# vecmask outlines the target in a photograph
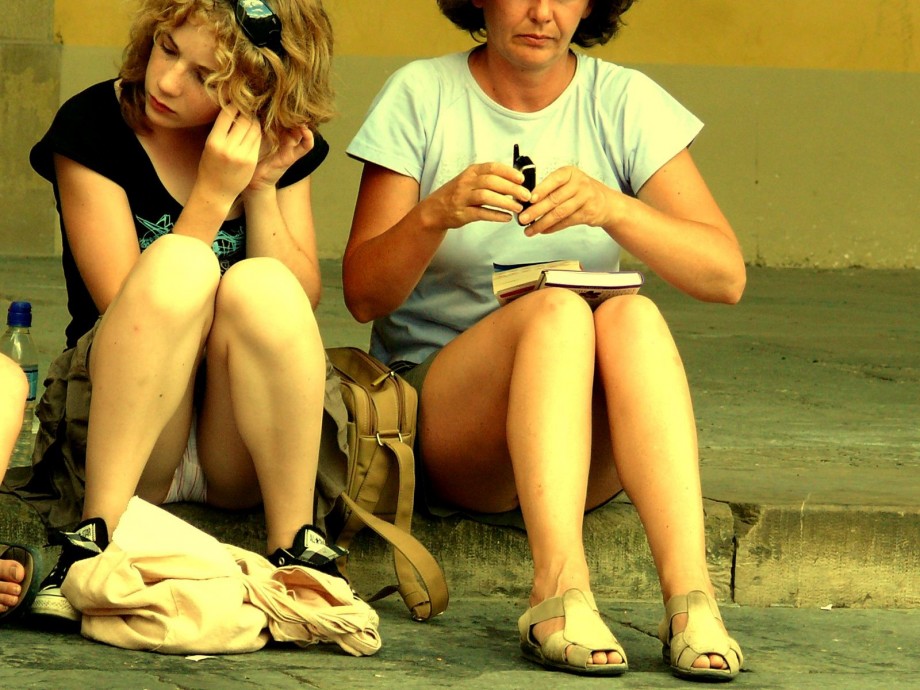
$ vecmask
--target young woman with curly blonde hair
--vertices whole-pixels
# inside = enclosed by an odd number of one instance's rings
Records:
[[[325,565],[337,556],[314,529],[314,495],[327,375],[325,355],[314,314],[321,288],[312,213],[310,176],[329,151],[317,128],[332,116],[331,26],[319,0],[142,0],[119,78],[97,84],[67,101],[31,155],[33,167],[53,184],[61,218],[64,270],[72,319],[66,331],[67,349],[52,366],[39,412],[42,424],[28,490],[46,491],[45,514],[51,526],[77,526],[63,535],[60,560],[42,585],[31,610],[46,618],[75,622],[81,618],[59,589],[72,563],[103,551],[132,495],[155,503],[190,500],[233,510],[264,505],[269,553],[277,560]]]

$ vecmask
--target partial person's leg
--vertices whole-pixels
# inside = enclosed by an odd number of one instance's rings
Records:
[[[294,276],[279,262],[269,258],[249,259],[231,268],[224,276],[218,294],[215,320],[207,346],[207,381],[205,399],[198,421],[198,446],[202,467],[208,482],[208,503],[228,508],[249,507],[264,503],[269,551],[290,547],[298,531],[313,520],[314,492],[322,421],[325,378],[325,358],[323,345],[310,302]]]
[[[142,255],[102,319],[90,350],[90,374],[93,384],[87,439],[84,519],[73,532],[66,534],[58,562],[42,583],[31,610],[49,622],[78,623],[81,616],[61,594],[60,588],[72,563],[98,554],[104,550],[132,496],[137,495],[158,504],[166,495],[187,441],[191,416],[191,390],[204,339],[210,326],[219,270],[211,249],[198,240],[171,235],[158,239]]]
[[[580,297],[563,289],[533,292],[490,315],[448,344],[433,362],[423,385],[420,424],[422,452],[432,489],[442,498],[462,508],[483,512],[498,512],[521,506],[534,563],[534,578],[530,600],[532,607],[575,588],[590,593],[590,579],[583,546],[583,521],[591,444],[591,403],[594,367],[594,326],[591,311]],[[536,626],[532,634],[541,641],[563,626],[561,618]],[[621,663],[618,652],[603,653],[604,646],[593,653],[593,664]]]
[[[5,355],[0,354],[0,482],[4,477],[14,448],[22,426],[25,402],[27,398],[29,385],[25,375],[19,365]]]
[[[714,597],[706,560],[704,520],[700,482],[695,418],[683,365],[667,325],[655,305],[642,296],[610,299],[595,313],[599,378],[605,392],[616,474],[643,523],[659,576],[664,601],[698,590]],[[603,502],[615,482],[609,460],[594,460],[588,506]],[[715,654],[710,657],[703,655],[693,663],[698,667],[725,668],[725,659]],[[686,626],[686,615],[676,616],[673,622],[676,631]],[[596,451],[605,444],[598,438]]]
[[[20,366],[4,355],[0,355],[0,482],[5,475],[11,455],[22,425],[24,406],[28,393],[28,382]],[[23,564],[16,560],[8,559],[0,559],[0,614],[7,612],[19,603],[23,588],[26,572]],[[0,545],[0,553],[5,549]]]
[[[92,345],[89,364],[93,386],[87,444],[85,518],[103,517],[110,532],[114,530],[131,497],[136,494],[154,503],[160,503],[166,495],[188,439],[192,413],[192,388],[204,342],[211,327],[219,270],[212,250],[199,240],[171,235],[159,239],[143,253],[103,318]]]

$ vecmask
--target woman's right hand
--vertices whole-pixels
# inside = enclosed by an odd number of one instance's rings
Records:
[[[214,202],[226,204],[228,209],[250,182],[258,164],[262,135],[260,123],[243,115],[235,107],[224,107],[218,115],[213,125],[200,160],[196,185]]]
[[[243,116],[236,108],[225,107],[219,113],[206,140],[198,165],[197,176],[190,195],[173,229],[172,233],[195,237],[210,245],[214,240],[222,224],[227,218],[240,195],[249,183],[256,168],[262,139],[260,123]]]
[[[523,174],[509,165],[495,162],[472,164],[454,178],[430,194],[422,203],[425,209],[422,216],[427,218],[426,225],[439,229],[455,229],[475,221],[509,222],[513,214],[523,210],[522,202],[530,201],[530,191],[521,185],[524,180]]]
[[[370,163],[365,163],[350,235],[343,261],[343,282],[346,304],[353,315],[363,323],[390,313],[404,302],[424,272],[448,231],[478,220],[504,223],[523,208],[520,202],[529,200],[531,194],[522,184],[524,175],[509,165],[494,162],[471,165],[419,203],[420,183],[413,178]]]

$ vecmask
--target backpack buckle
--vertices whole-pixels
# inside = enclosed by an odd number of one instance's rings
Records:
[[[380,447],[385,445],[382,434],[378,431],[375,435],[377,443]],[[401,432],[397,431],[395,435],[400,442],[405,442],[404,438]],[[392,434],[388,437],[392,438]]]

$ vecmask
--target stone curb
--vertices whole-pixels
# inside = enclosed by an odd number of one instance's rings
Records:
[[[719,601],[759,607],[771,606],[857,608],[920,608],[920,592],[912,583],[920,582],[920,557],[912,545],[920,531],[920,509],[832,506],[759,506],[706,500],[705,505],[707,525],[707,548],[710,571]],[[441,563],[452,597],[499,595],[527,598],[533,570],[525,534],[519,530],[490,526],[459,518],[436,520],[415,516],[413,532]],[[601,598],[655,602],[661,598],[656,574],[641,523],[629,502],[616,501],[586,516],[584,538],[595,594]],[[233,513],[192,504],[169,505],[170,511],[223,541],[257,552],[264,551],[265,530],[261,512]],[[350,571],[354,587],[366,596],[395,581],[391,555],[384,542],[366,530],[357,536],[351,550]],[[45,544],[45,530],[33,510],[12,496],[0,494],[0,532],[13,542]],[[54,564],[56,550],[46,546],[46,571]]]

